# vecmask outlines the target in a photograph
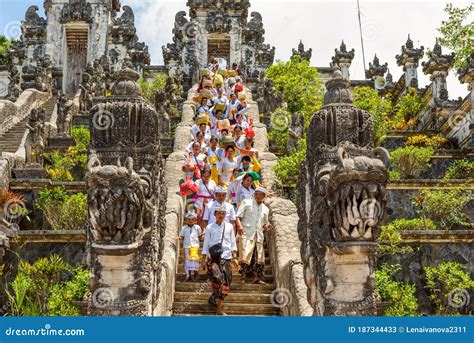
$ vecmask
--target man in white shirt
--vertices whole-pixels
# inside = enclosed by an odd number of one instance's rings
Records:
[[[257,187],[252,199],[243,200],[237,212],[236,221],[237,231],[239,235],[239,250],[240,272],[242,276],[241,282],[244,283],[246,276],[254,276],[253,283],[260,284],[266,284],[263,280],[265,259],[264,250],[264,232],[270,230],[272,226],[269,222],[269,209],[263,202],[268,191],[262,187]],[[256,256],[252,264],[252,258],[256,251]]]
[[[207,226],[204,241],[202,252],[204,262],[207,264],[209,277],[210,275],[213,292],[208,301],[217,308],[216,315],[223,315],[223,301],[230,291],[230,287],[232,282],[232,262],[237,268],[239,265],[237,258],[237,246],[233,226],[225,221],[227,209],[223,204],[215,208],[216,222]],[[219,244],[222,246],[217,256],[212,256]]]
[[[203,219],[204,224],[205,228],[208,224],[212,224],[216,222],[215,210],[219,206],[225,206],[226,210],[226,215],[224,221],[231,224],[235,228],[235,212],[234,208],[230,203],[226,202],[227,191],[224,187],[217,186],[214,191],[215,200],[207,204],[204,214]]]

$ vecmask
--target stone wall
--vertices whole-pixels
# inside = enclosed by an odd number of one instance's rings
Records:
[[[179,181],[184,178],[184,174],[181,169],[185,161],[184,148],[190,143],[190,130],[193,124],[194,108],[192,100],[187,100],[183,106],[182,120],[176,130],[174,145],[174,152],[166,159],[165,170],[165,176],[166,186],[168,190],[168,197],[166,207],[166,231],[164,239],[164,249],[162,261],[161,261],[163,268],[160,285],[159,305],[155,310],[155,315],[162,316],[170,316],[172,313],[172,307],[174,299],[176,272],[177,272],[178,246],[176,239],[183,224],[183,216],[185,205],[182,197],[178,195],[179,189]],[[189,91],[188,99],[192,99],[196,89],[194,88]]]
[[[415,180],[411,183],[395,182],[390,184],[388,188],[388,197],[387,210],[385,218],[385,223],[388,223],[396,219],[404,218],[409,219],[419,217],[416,212],[417,210],[413,204],[414,200],[422,190],[443,190],[454,189],[458,187],[464,187],[467,185],[460,183],[453,183],[439,184],[436,182],[428,182],[422,183]],[[472,207],[467,208],[467,212],[470,222],[474,222],[474,208]],[[470,187],[472,192],[473,187]]]
[[[36,107],[41,103],[46,101],[50,96],[50,94],[33,89],[28,89],[21,93],[20,97],[14,103],[7,100],[0,100],[0,136],[29,115],[32,109]]]
[[[432,302],[429,299],[429,291],[425,288],[426,282],[424,277],[423,268],[427,266],[436,266],[444,262],[455,262],[460,263],[469,267],[468,273],[474,278],[474,254],[472,249],[472,245],[474,241],[474,231],[470,230],[466,231],[432,231],[428,232],[412,231],[407,231],[402,233],[402,242],[408,244],[415,249],[413,253],[399,253],[392,255],[381,256],[378,260],[378,266],[385,263],[392,264],[401,264],[401,270],[394,276],[397,280],[415,284],[416,288],[416,297],[418,301],[420,312],[424,314],[433,314]],[[466,310],[471,316],[474,312],[474,302],[471,301]],[[474,295],[473,289],[470,293],[471,299]]]
[[[312,316],[313,310],[307,300],[307,288],[304,281],[303,266],[301,261],[300,250],[301,243],[297,232],[298,218],[296,206],[291,201],[281,198],[274,191],[277,187],[278,180],[272,168],[278,161],[277,156],[269,152],[269,146],[267,130],[266,126],[260,123],[257,103],[253,101],[249,90],[247,89],[247,98],[251,108],[248,115],[253,118],[256,135],[255,148],[259,151],[262,168],[264,186],[271,191],[266,201],[270,211],[270,221],[273,227],[266,237],[268,244],[277,288],[275,296],[285,297],[285,307],[281,308],[282,315],[291,316]]]

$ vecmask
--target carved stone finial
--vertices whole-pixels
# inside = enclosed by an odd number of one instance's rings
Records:
[[[343,77],[350,80],[349,69],[353,60],[355,56],[355,50],[347,51],[346,45],[343,40],[339,49],[335,49],[335,56],[332,57],[332,61],[330,64],[331,68],[341,70]]]
[[[301,60],[303,60],[310,61],[312,56],[312,50],[311,48],[306,51],[303,43],[301,39],[297,50],[295,49],[292,50],[292,57],[295,56],[300,56]]]
[[[424,47],[422,46],[419,48],[414,48],[414,44],[409,35],[408,34],[408,38],[405,44],[401,47],[402,53],[396,56],[397,63],[399,66],[403,66],[405,71],[408,63],[415,64],[417,68],[419,60],[424,57]]]
[[[436,72],[444,72],[446,73],[453,67],[454,63],[455,53],[452,53],[448,55],[443,55],[441,45],[436,40],[433,50],[429,54],[429,60],[425,62],[422,62],[423,72],[428,75],[432,75]]]
[[[424,47],[422,46],[419,48],[414,48],[413,42],[409,35],[407,41],[401,48],[402,52],[401,54],[396,56],[397,63],[399,66],[403,66],[403,68],[405,75],[405,85],[407,89],[412,87],[417,88],[418,84],[417,69],[419,64],[419,60],[424,57]]]
[[[369,62],[369,68],[366,72],[366,78],[369,79],[375,80],[375,78],[384,76],[388,69],[388,63],[386,63],[382,65],[380,65],[379,59],[375,53],[375,55],[372,63]]]

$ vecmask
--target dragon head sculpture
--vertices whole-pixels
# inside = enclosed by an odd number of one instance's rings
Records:
[[[89,161],[87,170],[88,200],[92,233],[94,237],[94,246],[97,248],[109,245],[109,250],[113,247],[119,250],[137,249],[145,234],[151,229],[152,207],[147,200],[148,192],[150,188],[150,180],[144,175],[137,174],[133,169],[133,159],[128,157],[122,167],[120,161],[115,165],[102,166],[97,157],[92,156]]]
[[[366,241],[372,241],[377,238],[379,231],[379,225],[383,219],[387,199],[385,187],[388,177],[389,152],[382,148],[377,148],[372,151],[354,148],[350,149],[342,145],[336,148],[328,150],[330,155],[336,155],[337,163],[323,162],[316,175],[317,198],[316,196],[315,216],[322,219],[323,227],[331,230],[322,236],[327,237],[327,242]],[[366,154],[353,157],[348,151]]]
[[[315,315],[377,315],[379,301],[375,292],[375,254],[378,248],[377,240],[385,212],[387,201],[386,186],[389,175],[388,171],[390,158],[388,151],[382,148],[373,148],[374,141],[371,115],[366,111],[353,105],[349,81],[343,78],[340,71],[336,71],[332,79],[326,83],[327,90],[324,106],[313,117],[307,132],[307,142],[308,152],[302,167],[299,189],[301,204],[298,209],[299,219],[298,229],[306,284],[308,288],[308,301],[314,309]]]

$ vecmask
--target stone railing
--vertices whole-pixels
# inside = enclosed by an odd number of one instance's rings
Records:
[[[299,239],[297,230],[298,218],[296,206],[291,201],[282,198],[271,192],[266,201],[270,211],[270,220],[273,226],[272,230],[267,235],[267,239],[277,288],[275,296],[281,295],[286,297],[287,301],[281,311],[282,315],[291,316],[312,316],[313,310],[307,300],[307,288],[304,281],[303,268],[300,253],[301,243]],[[277,156],[269,151],[269,145],[267,129],[265,125],[260,123],[257,103],[252,98],[250,91],[246,89],[248,102],[251,107],[248,116],[253,118],[256,135],[255,148],[260,152],[259,157],[262,167],[264,186],[270,190],[275,189],[277,179],[272,167],[278,162]]]
[[[176,274],[177,270],[178,250],[179,246],[176,239],[183,224],[183,215],[185,208],[185,203],[182,197],[178,195],[179,189],[179,181],[185,176],[181,169],[185,161],[184,148],[190,143],[190,131],[193,124],[194,108],[192,98],[195,92],[195,87],[188,92],[188,99],[183,106],[182,120],[176,130],[173,152],[166,160],[165,169],[165,177],[168,196],[166,207],[166,232],[164,238],[164,249],[162,261],[163,270],[160,285],[159,305],[156,311],[155,315],[162,316],[170,316],[172,313],[172,309],[174,298]]]
[[[0,100],[0,136],[3,134],[19,122],[26,118],[30,113],[32,109],[36,107],[41,103],[46,101],[50,97],[50,93],[43,92],[33,89],[28,89],[21,93],[21,94],[17,101],[13,102],[6,100]]]

